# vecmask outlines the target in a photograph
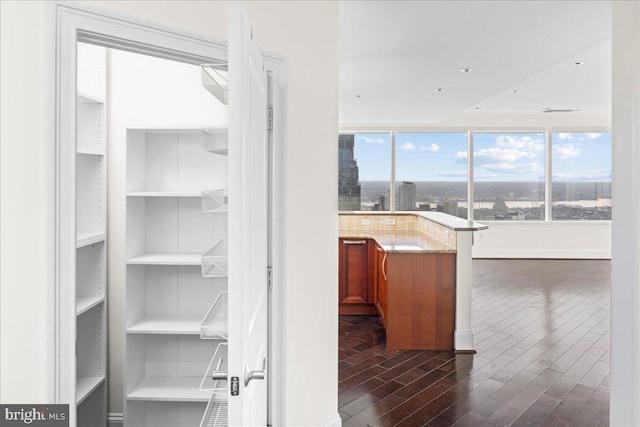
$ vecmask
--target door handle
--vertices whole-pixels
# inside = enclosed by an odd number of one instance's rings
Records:
[[[216,366],[216,370],[211,373],[211,376],[213,380],[227,380],[228,374],[226,370],[220,370],[221,367],[223,363],[223,358],[220,358],[217,363]]]
[[[366,241],[364,240],[345,240],[342,242],[346,245],[362,245],[366,244]]]
[[[385,280],[387,280],[386,264],[387,258],[387,253],[385,252],[383,257],[382,266],[382,272]]]
[[[254,379],[259,380],[264,380],[266,375],[266,358],[263,358],[262,370],[251,370],[248,364],[245,365],[245,372],[244,379],[245,387],[248,386],[249,382]]]

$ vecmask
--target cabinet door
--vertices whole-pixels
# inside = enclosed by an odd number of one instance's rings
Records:
[[[340,267],[339,290],[339,304],[367,304],[369,297],[369,276],[368,253],[367,239],[340,239]]]
[[[368,279],[367,277],[368,285],[367,302],[373,306],[375,304],[377,297],[376,283],[377,271],[377,249],[378,245],[374,239],[367,239],[367,257]]]
[[[386,325],[386,319],[385,317],[387,309],[387,278],[388,272],[387,255],[381,247],[377,245],[377,264],[376,291],[376,306]]]

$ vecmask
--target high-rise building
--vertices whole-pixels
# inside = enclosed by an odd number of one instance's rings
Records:
[[[455,216],[459,216],[458,200],[444,200],[442,204],[442,212],[446,213],[447,214]]]
[[[402,211],[417,210],[416,199],[416,186],[414,182],[403,181],[397,190],[396,209]]]
[[[390,194],[379,195],[379,203],[382,211],[390,211],[389,195]]]
[[[354,144],[355,136],[352,134],[346,134],[344,135],[339,135],[339,194],[339,210],[344,211],[356,211],[361,210],[361,187],[359,183],[359,171],[356,160],[354,158]]]

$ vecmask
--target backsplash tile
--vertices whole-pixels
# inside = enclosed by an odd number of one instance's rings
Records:
[[[456,231],[448,228],[426,218],[409,214],[379,214],[375,215],[355,214],[339,214],[339,229],[345,231],[386,231],[390,232],[399,231],[414,231],[422,233],[452,248],[456,248],[457,244],[457,240]]]

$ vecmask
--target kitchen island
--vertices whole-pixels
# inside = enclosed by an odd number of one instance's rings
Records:
[[[387,347],[395,349],[454,349],[459,352],[473,352],[473,333],[471,329],[471,248],[474,231],[489,227],[439,212],[407,212],[385,213],[354,212],[339,214],[340,260],[339,298],[341,314],[381,314],[387,335]]]

